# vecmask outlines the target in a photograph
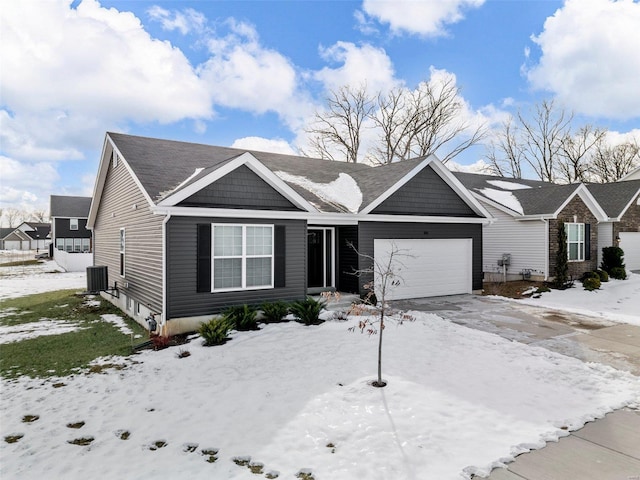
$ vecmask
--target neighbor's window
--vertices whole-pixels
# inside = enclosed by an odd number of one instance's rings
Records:
[[[88,238],[83,238],[82,241],[82,252],[86,253],[89,252],[90,252],[90,239]]]
[[[119,240],[120,260],[120,276],[124,277],[125,275],[125,229],[121,227],[120,232]]]
[[[81,252],[82,248],[82,239],[80,238],[77,238],[73,239],[73,251],[76,252]]]
[[[65,251],[68,252],[72,252],[73,250],[73,239],[71,238],[66,238],[65,241]]]
[[[78,230],[78,219],[76,218],[71,218],[70,221],[70,230]]]
[[[583,261],[585,258],[585,223],[565,223],[565,227],[567,238],[568,260],[571,261]]]
[[[213,250],[213,266],[212,271],[214,291],[265,288],[273,287],[273,225],[252,225],[214,224],[212,236]]]
[[[57,250],[64,250],[64,239],[62,238],[57,238],[56,241],[56,246]]]

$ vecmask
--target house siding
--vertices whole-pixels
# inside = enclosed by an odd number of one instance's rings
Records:
[[[638,194],[620,220],[614,224],[613,233],[613,239],[622,232],[640,232],[640,195]]]
[[[482,289],[482,279],[483,275],[482,268],[482,226],[478,224],[449,224],[399,223],[359,222],[358,248],[360,253],[360,271],[371,267],[371,261],[365,256],[374,257],[374,239],[431,239],[468,238],[472,239],[472,289],[477,290]],[[364,285],[372,280],[371,276],[363,275],[359,278],[360,295],[366,293]],[[437,272],[438,275],[446,275],[446,272]]]
[[[556,254],[558,247],[558,228],[561,223],[570,223],[574,222],[574,215],[577,223],[590,224],[590,260],[569,262],[569,274],[572,278],[576,279],[581,277],[583,273],[597,269],[598,255],[598,233],[597,220],[579,196],[575,196],[565,207],[560,213],[557,219],[549,220],[549,268],[551,276],[555,276],[556,258]]]
[[[523,270],[530,270],[532,276],[546,278],[547,272],[546,237],[547,223],[540,220],[532,221],[518,221],[511,216],[492,206],[485,204],[484,206],[495,219],[494,223],[485,226],[483,230],[483,270],[485,274],[485,280],[491,281],[503,278],[503,268],[497,264],[504,254],[511,254],[511,263],[507,268],[507,280],[522,279]]]
[[[55,238],[91,238],[91,231],[86,229],[87,218],[78,218],[78,230],[70,230],[70,218],[54,218],[54,226]]]
[[[232,305],[247,304],[257,306],[267,301],[303,299],[306,294],[306,222],[295,220],[263,219],[244,219],[240,220],[225,218],[195,217],[180,217],[174,216],[167,223],[167,318],[197,317],[219,313]],[[267,224],[286,226],[286,248],[285,287],[229,292],[197,292],[196,264],[197,260],[197,225],[214,223]]]
[[[431,166],[427,166],[398,190],[373,210],[373,214],[398,214],[442,216],[479,217],[446,182],[435,172]]]
[[[299,209],[246,166],[244,164],[215,182],[192,195],[178,205],[183,206],[192,206],[216,208],[240,208],[264,210],[281,210],[290,211]]]
[[[116,168],[110,163],[94,227],[94,265],[107,266],[109,286],[117,285],[123,299],[129,299],[146,308],[131,310],[126,312],[142,324],[145,316],[150,311],[160,313],[162,309],[162,231],[163,216],[152,214],[147,201],[132,178],[122,160]],[[125,277],[120,276],[120,254],[119,245],[121,228],[126,228],[125,251]],[[115,303],[117,300],[106,297]]]
[[[597,265],[600,266],[602,262],[602,249],[606,247],[614,246],[614,238],[615,238],[613,233],[614,229],[612,222],[602,222],[597,226],[598,232],[598,250]]]

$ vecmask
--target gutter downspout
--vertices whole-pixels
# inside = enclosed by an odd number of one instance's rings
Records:
[[[160,323],[161,327],[160,332],[162,336],[168,336],[167,319],[167,246],[167,224],[171,217],[171,213],[168,213],[163,220],[162,225],[162,311],[160,317]]]
[[[549,236],[549,223],[547,219],[541,219],[545,226],[545,268],[544,277],[545,281],[549,281],[549,262],[550,258],[549,251],[550,247]]]

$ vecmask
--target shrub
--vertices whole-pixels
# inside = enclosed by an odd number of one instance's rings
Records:
[[[322,301],[318,301],[311,297],[307,297],[306,299],[293,302],[290,307],[290,311],[292,314],[306,325],[316,324],[319,323],[319,315],[326,303]]]
[[[624,267],[613,267],[609,272],[610,277],[615,279],[624,280],[627,278],[626,271]]]
[[[265,318],[266,322],[271,323],[276,323],[282,321],[285,316],[289,313],[289,303],[282,301],[275,301],[277,302],[264,303],[261,307],[261,309]]]
[[[625,266],[623,262],[624,253],[622,249],[618,247],[610,246],[612,247],[604,247],[602,250],[602,258],[601,269],[607,272],[609,275],[613,277],[612,272],[613,268],[620,268],[624,269]],[[626,279],[626,273],[625,276]]]
[[[595,272],[597,272],[602,283],[603,282],[608,282],[609,280],[609,275],[606,271],[602,270],[598,270]]]
[[[257,313],[256,309],[247,305],[242,305],[240,306],[233,306],[228,308],[223,314],[223,315],[232,326],[232,327],[239,331],[258,330],[257,317]]]
[[[587,277],[583,282],[583,286],[585,290],[591,291],[596,290],[600,288],[601,284],[599,277]]]
[[[554,286],[559,289],[563,289],[568,288],[569,277],[568,268],[567,235],[563,223],[559,223],[558,232],[557,236],[558,240],[558,248],[556,252],[556,256],[555,277]]]
[[[600,279],[600,275],[595,271],[590,271],[583,273],[583,274],[580,280],[583,282],[589,278],[596,278]]]
[[[232,327],[228,320],[224,317],[220,318],[215,318],[208,322],[204,323],[199,327],[198,332],[203,338],[205,346],[211,346],[224,344],[227,340],[227,336]]]

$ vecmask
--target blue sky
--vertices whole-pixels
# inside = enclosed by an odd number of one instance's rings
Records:
[[[511,114],[529,109],[542,99],[552,99],[576,114],[575,125],[588,123],[609,129],[612,144],[640,134],[640,28],[640,2],[631,0],[482,0],[368,1],[204,1],[23,0],[4,4],[0,12],[3,35],[0,52],[0,208],[47,209],[50,194],[91,195],[106,130],[243,148],[291,152],[306,145],[304,127],[332,87],[365,83],[370,89],[382,91],[400,85],[413,90],[422,81],[454,80],[465,103],[464,120],[496,128]],[[475,165],[487,152],[479,146],[454,159],[463,166]]]

